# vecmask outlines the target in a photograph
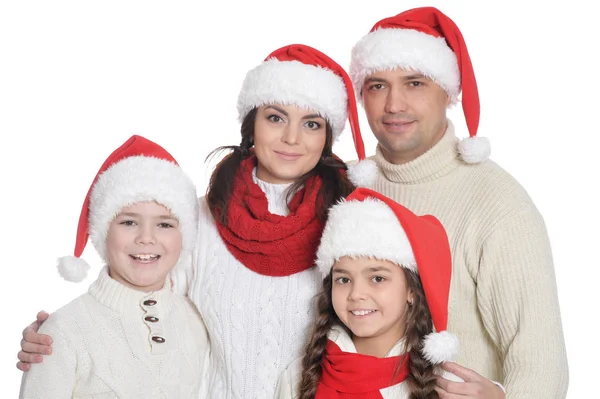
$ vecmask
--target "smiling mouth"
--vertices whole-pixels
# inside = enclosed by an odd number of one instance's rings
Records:
[[[376,310],[353,310],[355,311],[350,311],[353,315],[358,316],[364,316],[372,314],[376,312]]]
[[[150,254],[131,254],[133,255],[128,255],[137,262],[142,263],[151,263],[157,261],[161,257],[160,255]]]

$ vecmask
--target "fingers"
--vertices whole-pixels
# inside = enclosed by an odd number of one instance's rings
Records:
[[[49,346],[52,344],[52,339],[50,336],[38,333],[39,325],[37,325],[37,322],[34,322],[23,331],[23,340],[30,343],[39,344]]]
[[[21,347],[22,351],[32,354],[36,354],[49,355],[51,354],[52,349],[50,346],[33,343],[22,340],[21,343]]]
[[[23,372],[25,372],[29,371],[30,367],[30,364],[21,362],[18,362],[16,365],[17,368]]]
[[[29,353],[22,351],[20,351],[17,356],[21,364],[22,363],[41,363],[43,360],[42,356],[38,354]],[[17,367],[19,367],[18,364]]]
[[[466,382],[471,382],[480,381],[484,379],[483,377],[476,372],[472,370],[462,366],[456,363],[450,362],[446,362],[441,365],[442,369],[455,375],[461,378]]]
[[[42,310],[37,314],[36,319],[40,326],[49,316],[50,315],[46,312]]]

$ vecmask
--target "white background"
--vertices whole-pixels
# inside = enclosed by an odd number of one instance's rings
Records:
[[[17,398],[21,374],[15,367],[21,331],[41,309],[52,311],[85,291],[101,267],[91,245],[83,256],[96,265],[87,281],[78,285],[65,282],[56,274],[55,259],[71,253],[81,205],[92,178],[108,154],[133,134],[140,134],[165,146],[194,179],[203,194],[213,163],[204,163],[205,156],[218,145],[239,144],[239,127],[235,108],[238,91],[247,70],[261,62],[272,50],[290,43],[305,43],[323,51],[348,68],[351,47],[379,20],[416,6],[435,5],[454,19],[464,34],[472,57],[481,96],[481,121],[479,133],[492,141],[492,158],[517,178],[525,187],[545,217],[552,245],[570,368],[570,398],[595,396],[598,323],[598,213],[598,90],[598,36],[589,6],[577,1],[532,6],[526,1],[479,2],[449,1],[275,1],[156,2],[147,1],[4,1],[0,6],[0,199],[2,227],[0,267],[6,272],[0,303],[3,308],[0,351],[0,398]],[[348,131],[333,148],[345,160],[356,158]],[[361,110],[361,122],[369,156],[374,152],[375,143]],[[450,112],[461,137],[467,135],[459,106]]]

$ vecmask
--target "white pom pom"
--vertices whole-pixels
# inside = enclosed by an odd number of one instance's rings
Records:
[[[348,177],[350,181],[358,187],[370,188],[376,180],[378,171],[376,163],[372,160],[366,159],[353,164],[348,166]]]
[[[432,333],[426,336],[423,341],[423,346],[422,353],[426,360],[433,364],[438,364],[449,361],[455,361],[458,355],[460,347],[460,344],[456,336],[446,331],[444,331],[437,333]]]
[[[488,139],[484,137],[471,137],[461,140],[458,145],[458,150],[463,160],[467,163],[473,164],[482,162],[488,159],[491,153],[491,148],[490,143]]]
[[[85,260],[76,257],[70,256],[67,256],[59,258],[57,267],[60,275],[66,280],[72,282],[78,283],[84,280],[90,267]]]

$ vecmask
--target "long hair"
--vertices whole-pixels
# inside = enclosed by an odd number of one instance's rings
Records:
[[[241,162],[252,155],[251,151],[254,137],[254,129],[257,113],[257,108],[253,108],[245,117],[241,126],[241,143],[236,146],[227,146],[219,147],[211,152],[207,158],[224,150],[232,151],[218,163],[210,178],[206,196],[208,205],[212,215],[218,223],[226,224],[229,204],[233,191],[235,177],[240,167]],[[288,202],[295,193],[302,188],[312,176],[321,176],[322,184],[317,196],[317,215],[322,221],[326,221],[329,208],[339,200],[350,194],[355,188],[346,175],[347,168],[344,162],[332,154],[333,136],[331,125],[326,123],[326,141],[320,159],[317,164],[312,170],[301,176],[293,183],[287,193]]]
[[[409,372],[406,379],[411,391],[410,399],[440,399],[435,390],[436,378],[434,371],[434,366],[427,362],[421,353],[423,338],[433,330],[433,324],[419,275],[405,268],[401,268],[406,276],[407,288],[413,292],[414,296],[407,315],[405,330],[405,352],[409,354]],[[332,300],[332,276],[331,272],[323,281],[323,289],[318,296],[316,321],[306,350],[302,362],[302,370],[299,394],[299,399],[313,399],[315,395],[322,373],[322,361],[324,356],[330,329],[336,324],[342,324],[334,310]]]

